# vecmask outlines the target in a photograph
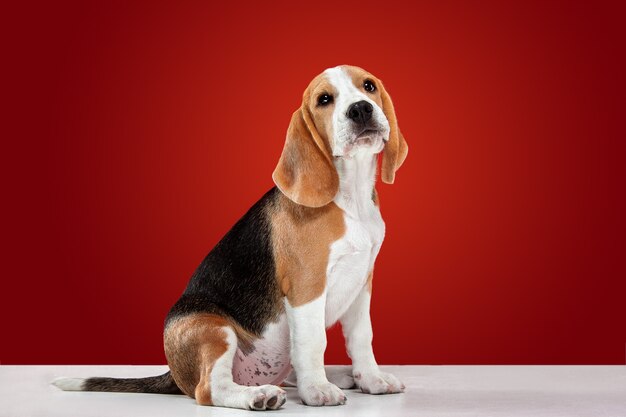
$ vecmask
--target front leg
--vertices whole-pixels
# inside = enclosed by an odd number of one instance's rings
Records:
[[[324,354],[326,346],[325,315],[325,307],[326,297],[324,292],[320,297],[303,305],[293,306],[286,299],[285,304],[290,332],[291,354],[291,361],[296,373],[297,379],[298,392],[304,404],[316,406],[329,405],[340,405],[346,403],[346,395],[335,385],[330,383],[326,376],[324,368]]]
[[[373,335],[370,316],[370,303],[371,295],[369,286],[365,286],[340,320],[346,342],[347,351],[352,361],[353,367],[352,371],[355,383],[363,392],[373,394],[402,393],[406,387],[394,375],[380,371],[375,359],[372,346]]]

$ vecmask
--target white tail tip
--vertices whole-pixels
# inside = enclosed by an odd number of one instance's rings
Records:
[[[82,391],[83,389],[85,378],[68,378],[62,377],[56,379],[52,381],[52,385],[54,385],[62,390],[67,391]]]

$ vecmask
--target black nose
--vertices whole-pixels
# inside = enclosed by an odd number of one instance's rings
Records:
[[[364,100],[353,103],[349,107],[347,113],[347,117],[355,122],[360,124],[364,124],[370,120],[372,115],[373,110],[373,106],[368,102]]]

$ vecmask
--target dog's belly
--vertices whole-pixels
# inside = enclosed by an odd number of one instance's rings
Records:
[[[253,351],[247,354],[238,348],[234,358],[233,367],[233,378],[236,383],[251,386],[256,386],[268,384],[278,385],[286,379],[291,370],[289,355],[290,351],[289,336],[289,331],[285,314],[283,314],[278,321],[268,325],[262,337],[255,341]]]

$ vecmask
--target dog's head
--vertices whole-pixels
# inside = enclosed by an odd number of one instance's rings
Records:
[[[304,92],[302,106],[293,114],[282,154],[273,175],[274,182],[283,193],[296,203],[311,207],[318,207],[328,204],[338,192],[339,178],[333,162],[333,158],[350,158],[359,152],[376,154],[382,152],[381,176],[384,183],[394,183],[395,173],[406,157],[408,150],[407,144],[399,130],[392,102],[381,81],[363,69],[352,66],[340,66],[328,69],[313,79]]]

